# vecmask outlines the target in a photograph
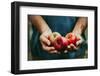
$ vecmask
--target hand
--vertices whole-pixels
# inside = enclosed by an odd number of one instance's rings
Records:
[[[48,38],[48,36],[53,32],[51,30],[47,30],[43,32],[40,36],[40,41],[42,45],[43,50],[47,51],[49,53],[57,53],[57,49],[56,51],[55,49],[53,46],[49,46],[52,44],[51,43]]]
[[[80,45],[84,40],[81,36],[81,35],[73,33],[76,37],[78,39],[79,39],[76,43],[76,45],[71,43],[71,44],[67,46],[66,51],[65,49],[64,53],[68,53],[66,52],[76,50],[80,47]],[[70,33],[68,34],[67,35],[66,37],[68,37]]]

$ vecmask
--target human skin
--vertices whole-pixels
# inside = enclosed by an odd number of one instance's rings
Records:
[[[49,45],[51,44],[49,40],[48,41],[48,37],[52,32],[52,31],[49,27],[47,23],[45,21],[41,16],[29,16],[29,18],[32,23],[33,25],[34,23],[34,28],[35,26],[37,30],[41,33],[40,37],[40,41],[42,45],[42,48],[49,53],[58,53],[59,55],[59,52],[52,46]],[[86,28],[87,22],[87,18],[85,17],[80,17],[77,21],[73,30],[72,33],[74,33],[74,34],[79,36],[80,38],[79,43],[77,44],[79,44],[83,41],[81,35],[83,31],[84,33],[84,31]],[[69,45],[73,47],[68,49],[67,47],[66,50],[64,51],[69,50],[77,49],[77,47],[73,45]]]
[[[41,33],[40,37],[40,41],[42,45],[42,48],[46,51],[50,53],[56,53],[58,51],[56,50],[55,49],[53,46],[48,46],[51,44],[49,40],[48,41],[48,37],[52,32],[48,25],[41,16],[30,16],[29,18],[31,21],[33,25],[34,23],[34,28],[35,26],[37,30]]]
[[[68,50],[71,50],[78,49],[79,45],[84,41],[82,37],[81,36],[81,35],[85,30],[87,26],[87,18],[85,17],[80,17],[77,21],[74,28],[72,32],[73,33],[78,37],[81,39],[78,41],[77,42],[77,46],[76,46],[72,44],[71,43],[70,48],[66,48],[65,53],[67,49]],[[68,35],[68,34],[67,33],[67,35]]]

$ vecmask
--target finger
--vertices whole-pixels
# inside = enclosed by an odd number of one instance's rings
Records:
[[[68,44],[67,49],[70,49],[72,47],[69,45]]]
[[[76,42],[77,47],[78,46],[85,40],[81,39],[80,40]]]
[[[54,53],[57,54],[59,52],[57,50],[53,50],[53,51],[48,52],[52,54]]]
[[[48,46],[41,42],[42,46],[43,49],[47,51],[50,51],[56,49],[53,47]]]
[[[69,44],[67,47],[67,50],[70,50],[68,51],[72,50],[71,46]]]
[[[44,42],[45,44],[50,45],[50,41],[48,40],[49,39],[44,36],[41,36],[40,39],[40,41]]]
[[[67,49],[71,51],[73,50],[77,50],[77,47],[73,44],[71,44],[67,46]]]
[[[73,50],[77,50],[77,47],[73,44],[70,45]]]
[[[78,37],[79,39],[76,43],[77,47],[78,46],[85,40],[79,35],[77,35],[77,39]]]
[[[65,50],[64,53],[68,53],[68,50]]]

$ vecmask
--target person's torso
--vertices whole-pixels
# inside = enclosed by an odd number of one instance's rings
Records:
[[[65,35],[73,30],[74,27],[77,20],[77,17],[61,16],[42,16],[46,22],[53,32],[55,32],[55,31],[60,33],[60,34],[64,36]]]

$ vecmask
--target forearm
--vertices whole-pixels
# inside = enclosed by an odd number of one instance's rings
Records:
[[[81,34],[83,33],[87,26],[87,18],[85,17],[80,17],[76,23],[74,28],[72,32],[76,34],[82,35]]]
[[[41,16],[30,16],[29,18],[34,26],[35,26],[37,30],[41,33],[45,32],[46,30],[50,30],[50,27],[49,29],[48,25]]]

